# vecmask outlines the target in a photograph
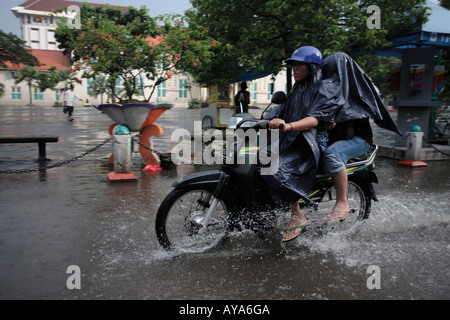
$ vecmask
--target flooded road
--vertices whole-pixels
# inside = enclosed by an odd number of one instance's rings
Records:
[[[295,241],[284,245],[280,244],[280,230],[276,230],[263,240],[248,232],[234,233],[221,249],[206,253],[176,255],[165,252],[157,242],[154,225],[156,212],[161,201],[171,188],[172,183],[183,176],[208,167],[184,165],[157,173],[143,173],[138,153],[133,155],[133,172],[139,177],[135,183],[109,183],[105,175],[109,172],[107,160],[114,148],[110,143],[83,158],[42,173],[0,174],[0,299],[252,299],[300,300],[308,299],[449,299],[450,223],[450,186],[448,161],[430,162],[428,167],[420,169],[399,168],[396,160],[376,158],[376,171],[380,182],[375,187],[380,201],[373,203],[371,216],[355,230],[330,234],[320,237],[304,233]],[[0,107],[0,135],[59,134],[59,142],[47,144],[47,155],[54,163],[72,158],[93,147],[108,137],[109,118],[93,108],[80,107],[75,110],[75,123],[68,123],[60,109],[51,107]],[[164,136],[152,139],[156,150],[169,151],[174,143],[170,141],[170,132],[179,127],[189,127],[198,116],[198,112],[175,108],[166,112],[156,121],[165,131]],[[36,167],[37,145],[0,145],[0,170],[15,170]],[[74,265],[80,269],[80,289],[70,289],[66,282],[71,275],[67,268]],[[371,288],[372,265],[377,267],[379,277],[376,288]]]

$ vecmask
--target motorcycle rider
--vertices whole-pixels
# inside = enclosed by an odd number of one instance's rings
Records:
[[[307,224],[307,219],[301,212],[298,201],[300,197],[311,204],[307,196],[314,183],[321,155],[320,147],[316,139],[316,128],[319,123],[311,109],[316,97],[322,76],[321,70],[323,62],[322,54],[317,48],[310,46],[301,46],[285,62],[292,66],[295,83],[287,98],[287,102],[279,106],[266,115],[265,119],[270,120],[268,128],[277,129],[283,124],[280,134],[279,151],[279,168],[276,174],[263,176],[267,183],[273,200],[281,207],[291,207],[291,216],[286,231],[283,236],[283,241],[290,241],[297,237]]]

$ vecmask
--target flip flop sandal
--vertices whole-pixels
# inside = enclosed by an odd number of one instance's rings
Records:
[[[331,221],[340,221],[345,219],[349,216],[350,210],[349,208],[347,211],[343,212],[335,211],[331,211],[327,217],[328,220]],[[333,214],[338,218],[329,218],[330,214],[331,215]]]
[[[300,232],[292,237],[293,238],[285,239],[283,237],[282,242],[288,242],[293,240],[297,238],[304,229],[307,226],[305,225],[299,225],[294,227],[293,227],[287,230],[284,234],[286,234],[290,233],[290,232],[295,230],[300,229]]]

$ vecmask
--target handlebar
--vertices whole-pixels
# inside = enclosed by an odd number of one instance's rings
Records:
[[[267,120],[259,120],[258,123],[259,128],[263,129],[267,129],[269,126],[269,121]],[[281,131],[283,131],[284,127],[283,123],[282,125],[281,123],[278,128]]]

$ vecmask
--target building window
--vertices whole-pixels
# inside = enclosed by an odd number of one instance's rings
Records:
[[[22,98],[21,95],[21,87],[13,86],[15,87],[11,87],[12,96],[11,96],[13,100],[20,100]]]
[[[90,97],[91,93],[91,82],[95,80],[92,78],[87,78],[86,81],[86,91],[87,95],[89,95]]]
[[[134,93],[138,96],[144,96],[144,91],[145,87],[144,78],[142,77],[136,77],[136,93]]]
[[[187,98],[188,96],[188,80],[186,79],[180,79],[179,82],[179,98]]]
[[[42,91],[38,88],[35,88],[34,91],[34,100],[43,100],[43,92],[40,92]]]
[[[48,30],[47,35],[47,49],[50,50],[57,50],[56,44],[56,40],[54,34],[55,36],[55,30]]]
[[[56,88],[58,89],[55,89],[55,100],[58,101],[59,101],[62,95],[63,91],[64,90],[60,88]]]
[[[48,45],[48,50],[57,50],[56,42],[49,42]]]
[[[275,83],[273,82],[271,83],[269,83],[267,87],[267,100],[271,100],[272,98],[275,86]]]
[[[8,79],[16,79],[17,73],[16,71],[9,71],[8,74]]]
[[[120,97],[121,97],[122,91],[123,93],[123,88],[121,78],[117,78],[116,80],[115,89],[115,94]]]
[[[165,98],[166,96],[166,89],[167,85],[165,80],[164,82],[160,83],[157,87],[157,97],[160,98]]]
[[[257,100],[258,84],[255,80],[253,83],[252,81],[252,100],[256,101]]]
[[[44,17],[40,16],[34,16],[33,21],[33,22],[38,23],[43,23],[44,19]]]
[[[30,32],[31,48],[34,49],[40,49],[40,36],[39,34],[40,32],[38,28],[32,28],[31,27]]]

